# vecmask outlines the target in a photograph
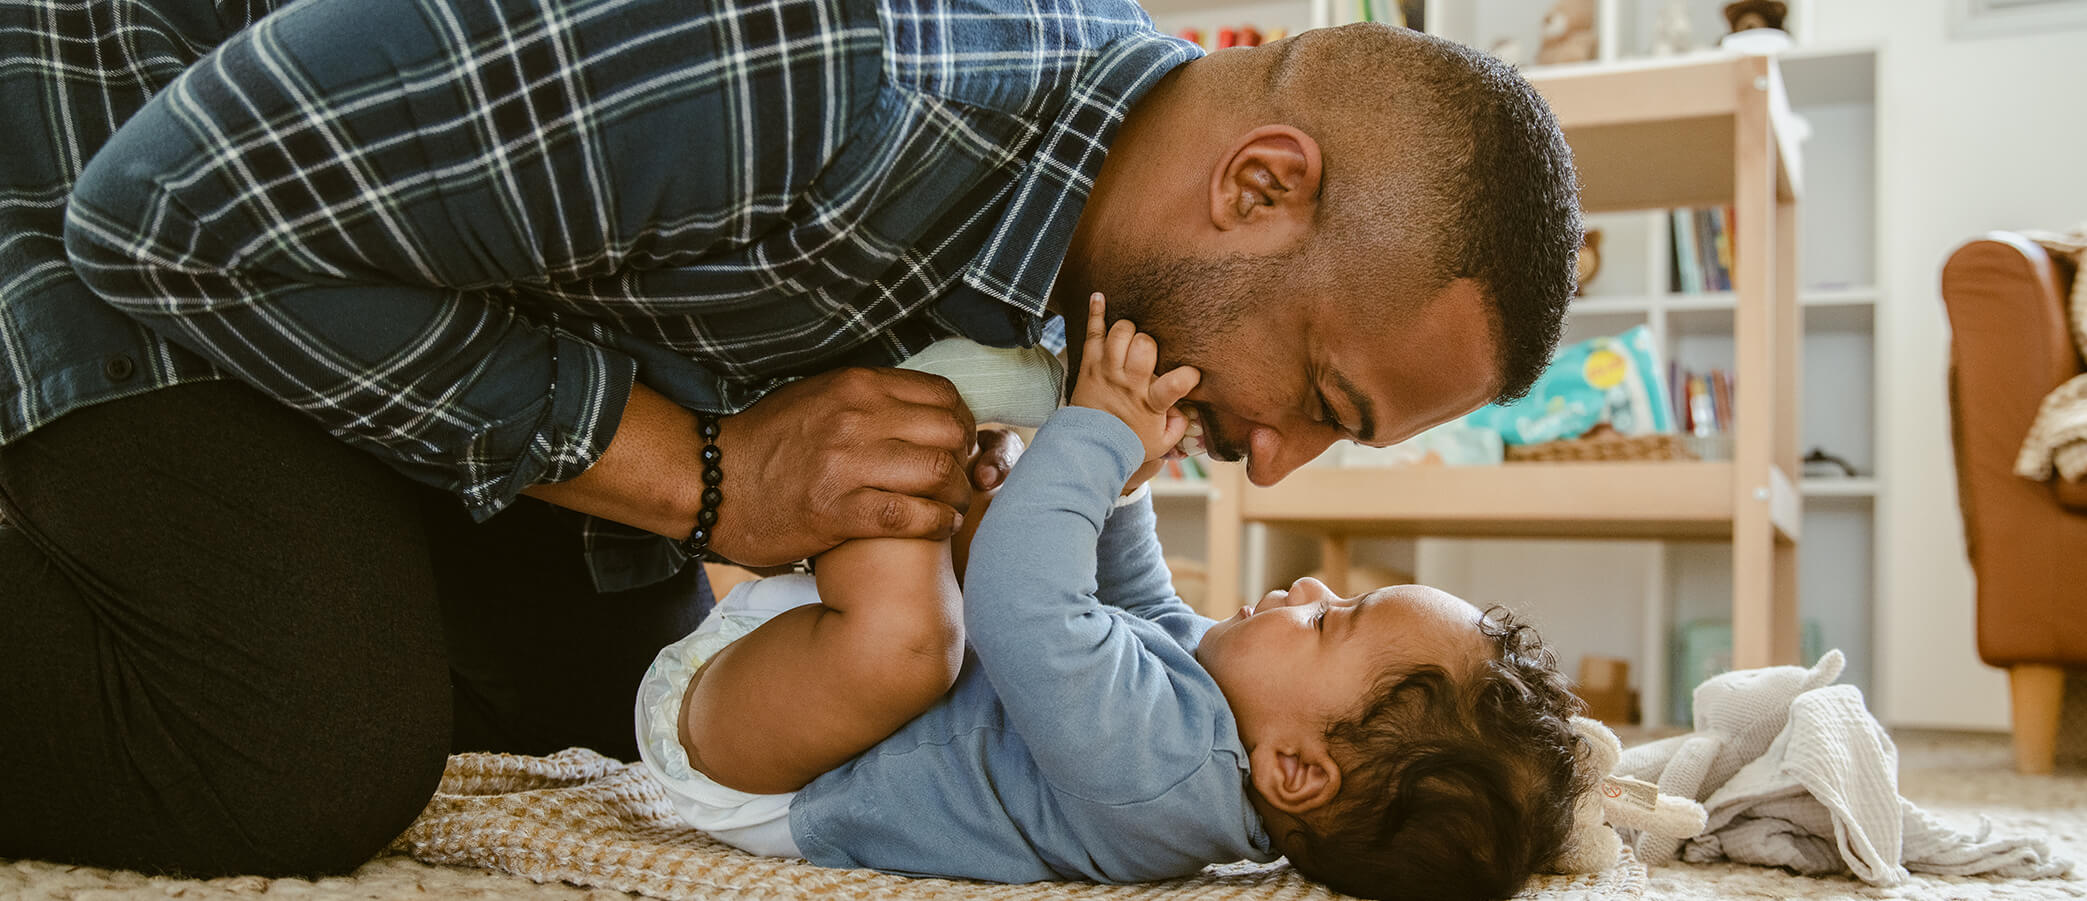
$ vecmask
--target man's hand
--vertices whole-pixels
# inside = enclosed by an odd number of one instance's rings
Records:
[[[941,377],[906,370],[851,368],[815,375],[779,388],[747,410],[724,420],[718,441],[722,453],[723,501],[710,547],[725,558],[751,567],[784,563],[812,556],[848,539],[874,537],[947,538],[955,531],[973,490],[967,472],[995,468],[1003,443],[973,459],[974,421],[953,386]]]

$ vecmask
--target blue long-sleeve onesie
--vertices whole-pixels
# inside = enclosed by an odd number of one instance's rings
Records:
[[[1191,874],[1210,863],[1278,857],[1247,794],[1248,760],[1226,699],[1192,653],[1211,623],[1176,598],[1162,557],[1149,498],[1117,509],[1111,506],[1143,454],[1134,432],[1108,413],[1070,406],[1052,415],[1014,469],[974,538],[964,594],[968,652],[957,684],[941,702],[879,744],[800,789],[789,810],[791,832],[806,859],[821,865],[1015,882],[1072,879],[1133,883]]]

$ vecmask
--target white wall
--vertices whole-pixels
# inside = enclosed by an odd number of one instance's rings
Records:
[[[1881,376],[1894,386],[1880,415],[1880,540],[1883,549],[1878,602],[1879,714],[1889,724],[2005,729],[2008,711],[2004,676],[1975,659],[1972,588],[1956,501],[1946,399],[1947,330],[1939,298],[1939,269],[1953,246],[1990,228],[2060,228],[2087,219],[2087,120],[2080,116],[2080,56],[2087,30],[1969,40],[1949,37],[1946,0],[1813,0],[1808,16],[1815,44],[1862,43],[1878,46],[1878,233],[1884,308],[1877,319]]]

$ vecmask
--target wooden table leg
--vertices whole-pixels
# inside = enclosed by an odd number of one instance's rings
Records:
[[[1347,597],[1350,589],[1348,584],[1351,567],[1351,545],[1349,535],[1335,532],[1321,536],[1321,569],[1325,575],[1324,582],[1336,596]]]

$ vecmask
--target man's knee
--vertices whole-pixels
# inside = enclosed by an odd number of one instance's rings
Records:
[[[271,734],[251,736],[246,751],[266,758],[222,760],[189,798],[200,810],[166,812],[169,819],[193,823],[185,832],[198,837],[185,848],[168,848],[170,860],[145,862],[148,868],[177,870],[193,875],[312,876],[350,872],[383,850],[416,819],[436,790],[449,752],[451,715],[447,685],[420,685],[409,691],[403,689],[381,704],[388,713],[373,717],[368,713],[371,699],[283,722]]]
[[[289,830],[271,860],[263,861],[263,871],[288,874],[342,873],[353,870],[389,846],[420,815],[437,788],[448,756],[446,730],[413,747],[398,747],[390,757],[367,757],[328,773],[335,789],[312,800],[309,816],[302,820],[303,828]]]
[[[254,809],[249,803],[233,802],[225,813],[240,820],[231,826],[246,839],[236,847],[216,851],[204,866],[218,874],[238,874],[315,876],[350,872],[389,846],[418,817],[437,787],[446,757],[445,740],[439,736],[420,747],[398,755],[388,766],[374,767],[377,758],[365,758],[344,766],[317,764],[307,773],[290,777],[293,783],[309,783],[305,803],[280,809]],[[252,799],[278,795],[282,789],[272,786],[254,792]]]

